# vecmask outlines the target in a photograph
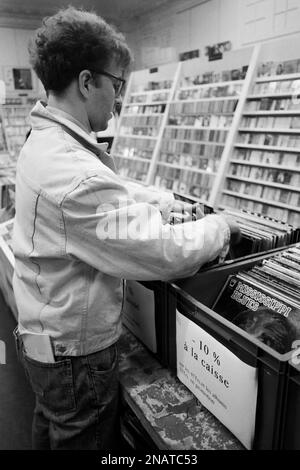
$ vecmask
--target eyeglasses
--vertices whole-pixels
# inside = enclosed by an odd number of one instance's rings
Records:
[[[115,98],[119,97],[126,82],[126,80],[120,77],[118,77],[105,71],[99,70],[93,70],[94,72],[108,77],[111,79],[115,93]]]

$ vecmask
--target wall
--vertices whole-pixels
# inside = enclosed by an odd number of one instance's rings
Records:
[[[207,45],[230,40],[234,49],[239,48],[262,41],[268,41],[274,38],[293,34],[300,30],[300,0],[175,0],[157,8],[150,14],[134,18],[128,22],[123,22],[122,28],[135,55],[134,69],[139,69],[170,62],[177,61],[180,53],[186,51],[200,48],[202,56]],[[1,69],[2,65],[9,65],[28,66],[27,44],[32,31],[38,23],[30,25],[23,20],[25,28],[0,27],[0,79],[3,73]]]
[[[136,18],[124,27],[125,34],[134,52],[135,58],[135,70],[178,60],[179,53],[199,48],[204,55],[205,46],[230,40],[234,49],[239,48],[260,42],[294,34],[300,31],[300,0],[179,0],[174,0],[171,5],[162,6],[149,15]]]
[[[28,51],[27,49],[29,40],[34,30],[22,29],[16,29],[4,27],[0,27],[0,80],[4,80],[5,68],[9,66],[26,67],[30,67]],[[33,72],[33,83],[35,90],[34,92],[40,95],[43,93],[43,87],[41,83]]]

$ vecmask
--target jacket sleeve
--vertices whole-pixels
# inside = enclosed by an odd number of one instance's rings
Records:
[[[199,221],[176,225],[163,224],[161,213],[157,207],[147,202],[137,202],[123,184],[123,180],[113,173],[104,171],[103,174],[90,177],[80,183],[73,191],[66,195],[61,205],[66,239],[66,251],[69,256],[79,259],[108,275],[138,280],[168,280],[193,275],[201,265],[215,258],[229,241],[229,228],[222,216],[214,215],[208,216]]]

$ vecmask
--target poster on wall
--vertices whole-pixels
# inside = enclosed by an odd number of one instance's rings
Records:
[[[21,90],[28,91],[33,90],[33,86],[32,71],[30,68],[20,67],[15,67],[12,66],[8,67],[4,67],[4,79],[6,87],[6,91],[23,91]]]
[[[16,90],[33,90],[31,69],[29,68],[13,68],[12,71],[13,72],[14,88]]]
[[[184,61],[189,60],[191,59],[200,57],[200,50],[198,49],[195,50],[187,51],[180,54],[179,55],[179,61]]]
[[[209,61],[221,60],[223,58],[223,54],[226,52],[230,51],[232,49],[232,45],[231,41],[225,41],[227,42],[217,43],[215,44],[210,46],[206,46],[205,50],[205,54],[208,58]]]

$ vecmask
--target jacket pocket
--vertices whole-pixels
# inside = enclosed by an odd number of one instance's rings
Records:
[[[66,359],[53,363],[44,363],[34,360],[23,353],[23,361],[25,369],[33,390],[37,397],[40,404],[56,414],[60,414],[76,410],[75,394],[73,382],[72,363],[70,359]]]

